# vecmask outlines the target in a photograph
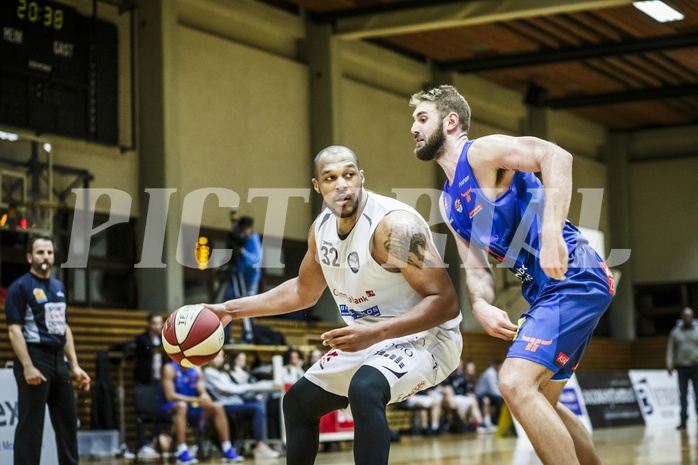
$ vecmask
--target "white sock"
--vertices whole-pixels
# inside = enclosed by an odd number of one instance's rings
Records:
[[[232,446],[232,445],[231,441],[225,441],[221,443],[221,450],[224,452],[228,451]]]
[[[438,422],[436,423],[432,423],[431,428],[431,429],[435,431],[439,429],[439,424]]]
[[[484,418],[484,425],[487,426],[491,426],[492,424],[491,415],[485,415]]]
[[[180,454],[185,451],[188,450],[188,447],[186,443],[181,443],[183,444],[178,444],[177,449],[177,454]]]

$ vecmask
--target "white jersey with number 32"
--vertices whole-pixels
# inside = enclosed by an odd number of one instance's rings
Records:
[[[318,217],[315,223],[315,235],[319,260],[329,289],[335,300],[342,317],[347,324],[374,322],[378,319],[391,318],[405,313],[414,307],[422,298],[409,284],[399,271],[390,272],[375,261],[371,254],[371,245],[376,227],[385,216],[391,212],[401,210],[413,213],[420,221],[424,221],[416,210],[397,200],[366,191],[367,199],[365,207],[351,232],[345,238],[338,235],[336,217],[329,209],[325,209]],[[433,240],[429,232],[428,240],[435,251]],[[452,320],[445,325],[451,327],[458,322]],[[424,222],[427,232],[429,226]],[[454,320],[460,321],[460,316]]]

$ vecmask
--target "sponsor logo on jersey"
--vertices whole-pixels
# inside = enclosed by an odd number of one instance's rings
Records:
[[[354,274],[358,273],[360,265],[359,261],[359,257],[358,253],[354,251],[349,254],[347,258],[347,262],[349,267]]]
[[[471,202],[471,197],[472,187],[465,192],[460,194],[463,197],[465,197],[467,202]]]
[[[455,202],[454,203],[454,209],[460,213],[464,212],[463,211],[462,203],[461,202],[460,198],[456,198]]]
[[[63,292],[59,290],[56,295],[59,297],[65,297]]]
[[[365,291],[367,296],[370,297],[375,297],[376,294],[375,293],[373,290],[367,290]]]
[[[526,283],[533,281],[533,276],[528,273],[528,268],[524,265],[519,266],[521,267],[511,269],[515,276],[523,282]]]
[[[397,365],[400,369],[404,369],[405,365],[403,361],[404,359],[402,355],[383,349],[377,351],[374,355],[377,356],[384,357],[390,360]]]
[[[407,372],[397,372],[387,367],[383,366],[383,368],[387,370],[397,377],[397,379],[399,379],[403,377],[406,373]]]
[[[462,187],[470,178],[468,174],[467,176],[460,181],[458,185],[460,187]]]
[[[396,402],[400,402],[415,394],[420,391],[424,390],[427,386],[426,381],[421,380],[409,393],[399,395],[396,401]]]
[[[545,341],[538,338],[521,335],[521,339],[528,342],[528,343],[525,349],[527,351],[536,352],[539,346],[542,345],[546,346],[552,344],[553,340],[549,340]]]
[[[560,352],[557,357],[556,360],[560,365],[564,366],[570,359],[571,358],[567,355],[561,352]]]
[[[320,359],[319,363],[320,369],[324,370],[325,365],[329,363],[332,359],[337,357],[339,355],[336,349],[333,349],[328,352]]]
[[[599,264],[604,271],[608,282],[609,290],[609,294],[614,295],[615,293],[615,286],[614,279],[612,273],[606,263],[602,261],[603,262],[599,262]]]
[[[482,210],[482,204],[477,204],[469,213],[469,217],[472,218],[478,213]]]
[[[347,294],[336,289],[336,288],[332,290],[333,295],[340,297],[344,299],[349,303],[354,304],[358,304],[367,303],[369,300],[369,298],[375,296],[375,294],[372,295],[367,293],[366,295],[358,297],[350,296]]]
[[[47,297],[43,289],[39,288],[34,288],[33,290],[33,294],[38,304],[44,303],[48,301]]]
[[[348,307],[348,306],[344,304],[340,304],[339,308],[341,316],[351,317],[355,320],[361,319],[369,316],[376,317],[380,316],[381,314],[378,306],[375,306],[362,311],[357,311]]]

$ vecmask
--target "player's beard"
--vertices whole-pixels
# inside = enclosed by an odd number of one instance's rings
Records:
[[[425,161],[436,160],[442,155],[446,140],[443,128],[443,121],[441,121],[436,131],[427,139],[422,147],[415,147],[414,152],[418,159]]]

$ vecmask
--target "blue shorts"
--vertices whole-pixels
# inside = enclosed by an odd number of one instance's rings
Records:
[[[507,358],[522,358],[541,364],[553,372],[552,379],[557,380],[569,379],[579,363],[591,339],[594,330],[602,316],[609,306],[615,291],[613,278],[607,266],[589,245],[580,245],[573,253],[573,258],[564,281],[549,279],[542,285],[541,290],[528,311],[521,316],[517,333],[509,350]]]
[[[193,406],[192,404],[188,404],[187,415],[187,420],[188,424],[195,426],[200,426],[203,421],[203,411],[202,407],[198,406]],[[174,411],[174,407],[177,401],[171,401],[161,405],[160,408],[160,413],[166,418],[171,418]]]

